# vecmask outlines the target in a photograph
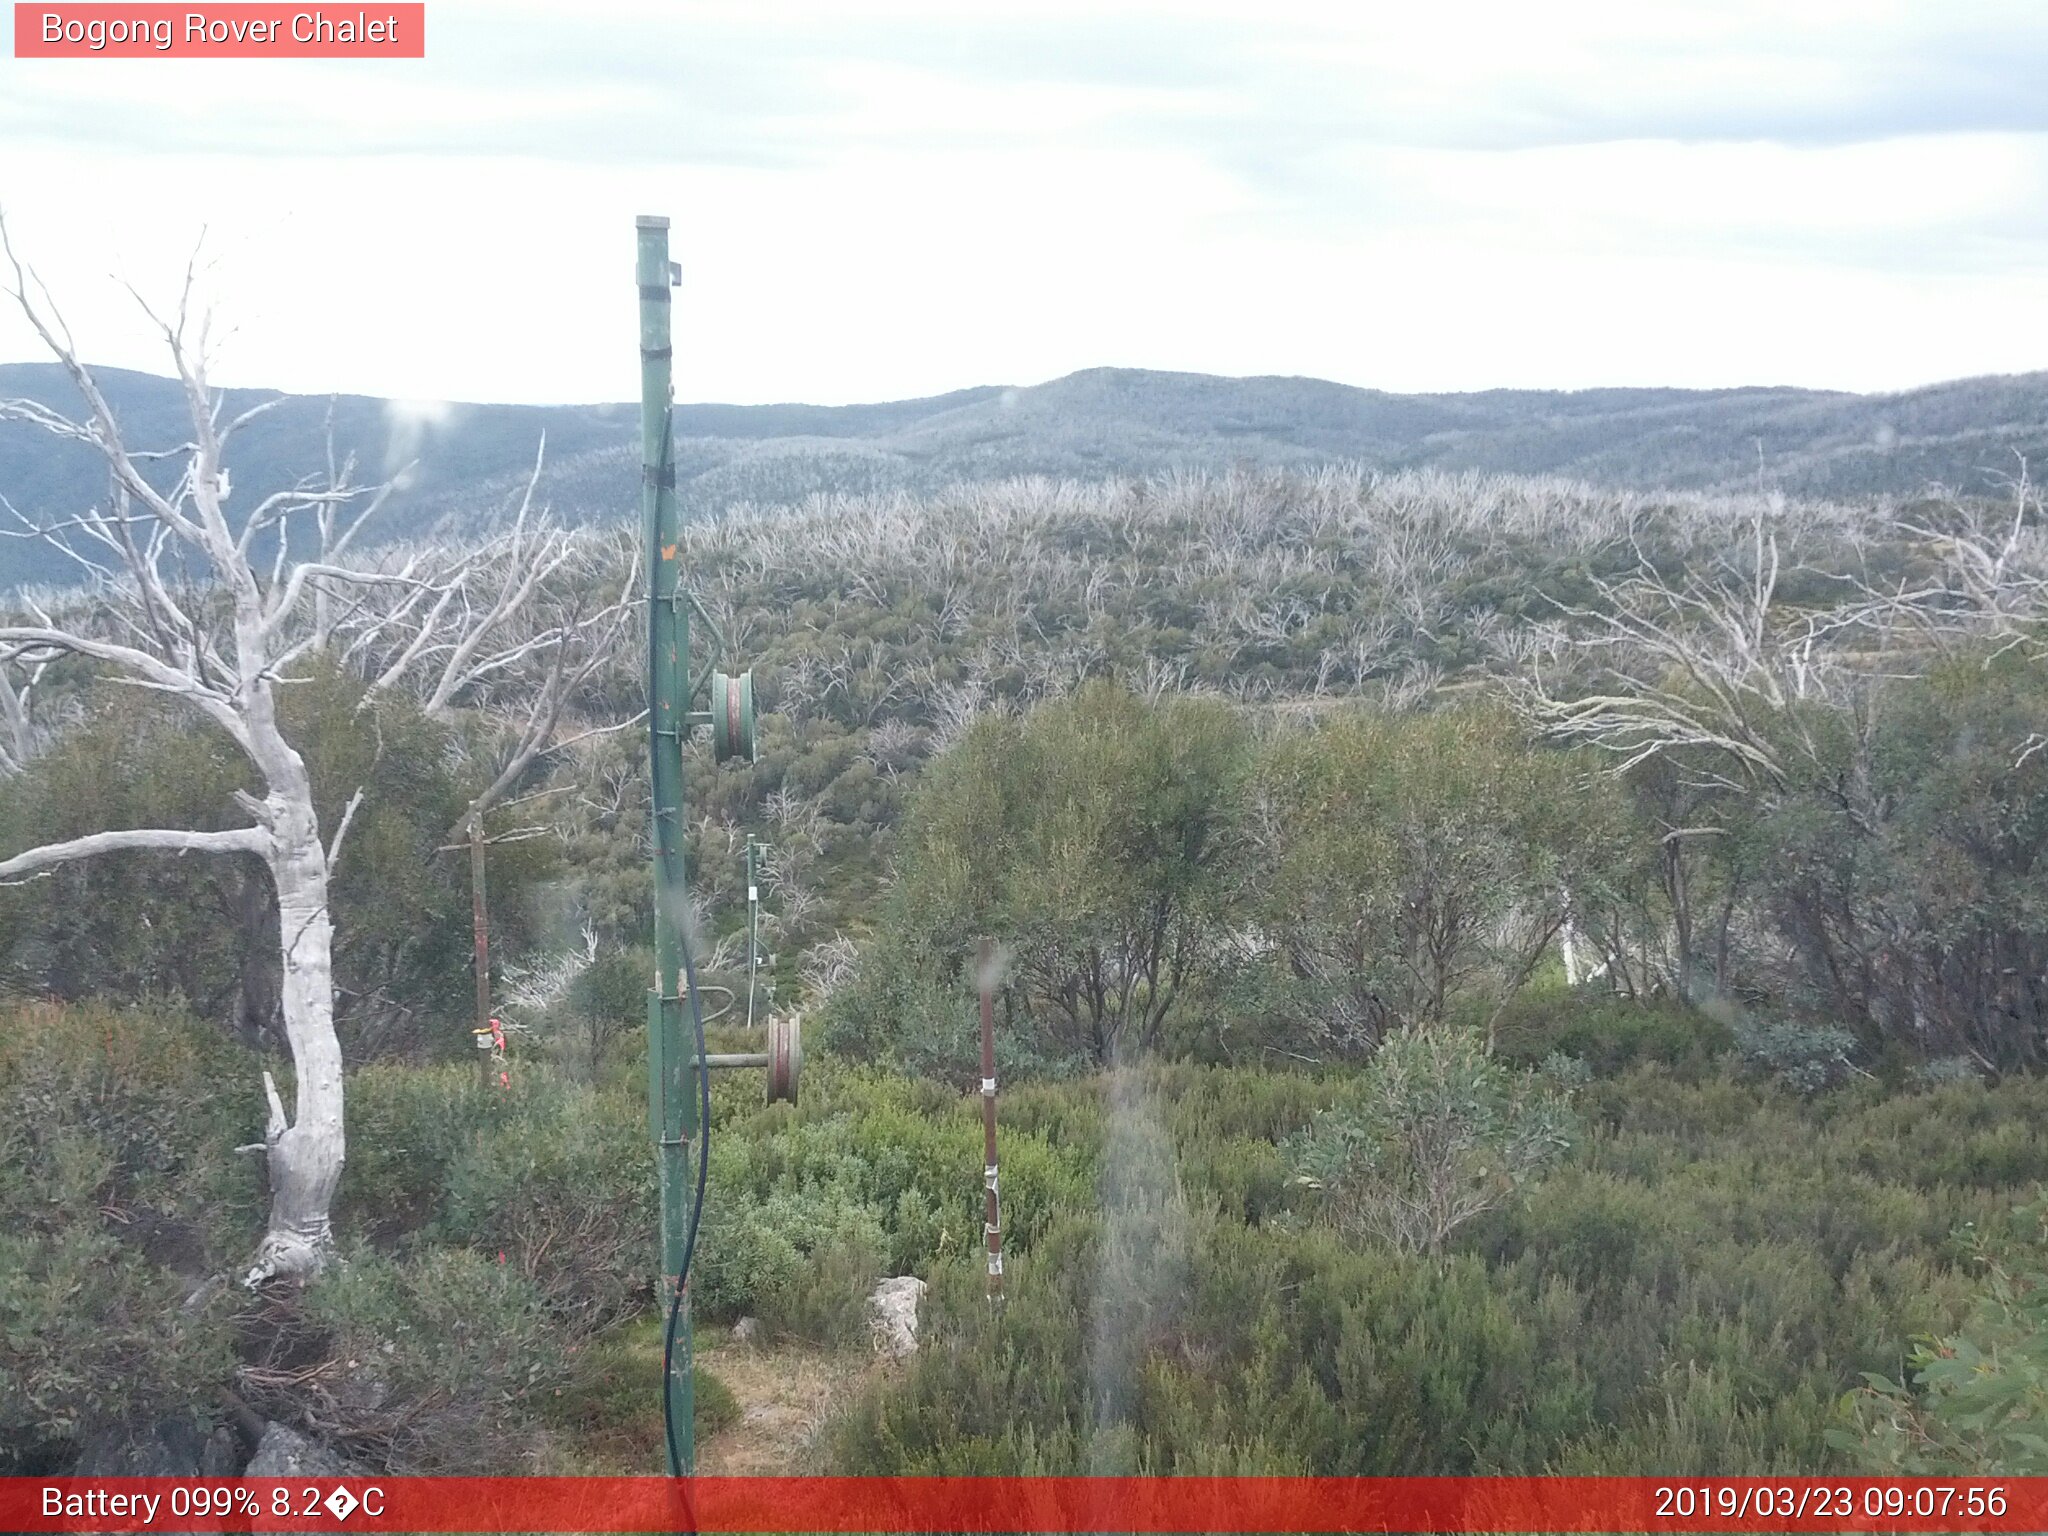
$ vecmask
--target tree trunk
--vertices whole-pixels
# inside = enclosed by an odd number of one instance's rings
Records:
[[[1667,837],[1661,852],[1665,890],[1671,911],[1674,951],[1674,981],[1679,1000],[1688,1003],[1692,1001],[1694,988],[1692,974],[1693,920],[1684,851],[1677,837]]]
[[[268,1226],[248,1281],[316,1273],[332,1253],[330,1212],[345,1157],[342,1062],[333,1019],[332,926],[328,905],[328,867],[308,791],[291,804],[278,805],[270,865],[277,892],[282,962],[282,1013],[295,1073],[295,1113],[288,1125],[273,1083],[264,1075],[271,1116],[266,1134],[272,1203]]]
[[[1715,985],[1717,996],[1725,998],[1729,990],[1730,980],[1731,926],[1737,902],[1735,889],[1731,881],[1730,889],[1724,900],[1718,922],[1715,967]]]
[[[235,1013],[235,1031],[250,1047],[261,1050],[288,1043],[282,1028],[278,942],[272,931],[276,913],[269,874],[250,860],[237,862],[230,875],[236,882],[232,892],[233,915],[242,936]]]

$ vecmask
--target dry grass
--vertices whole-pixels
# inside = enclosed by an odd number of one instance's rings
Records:
[[[727,1344],[699,1350],[696,1358],[730,1388],[741,1409],[739,1420],[707,1438],[699,1445],[698,1472],[707,1475],[785,1475],[819,1471],[824,1433],[833,1416],[888,1367],[880,1358],[864,1351],[825,1351],[798,1344]]]

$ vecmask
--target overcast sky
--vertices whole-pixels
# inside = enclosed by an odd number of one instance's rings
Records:
[[[1782,383],[1872,391],[2048,365],[2048,6],[2034,0],[1544,3],[1028,0],[429,3],[425,61],[0,60],[0,207],[94,360],[162,369],[119,278],[165,297],[203,225],[222,383],[439,400],[597,402],[636,394],[632,216],[649,211],[674,218],[680,398],[742,402],[881,400],[986,383],[1030,384],[1095,365],[1310,375],[1391,390]],[[0,317],[0,361],[36,355],[18,317]]]

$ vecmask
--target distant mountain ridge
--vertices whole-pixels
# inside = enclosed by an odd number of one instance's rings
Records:
[[[2020,462],[2048,456],[2048,372],[1967,379],[1884,396],[1776,387],[1693,390],[1646,388],[1401,395],[1299,377],[1243,378],[1099,367],[1031,387],[981,386],[923,399],[844,406],[683,404],[676,407],[678,488],[692,510],[795,501],[815,492],[927,491],[951,482],[1033,473],[1091,479],[1169,470],[1355,462],[1382,469],[1431,467],[1558,475],[1634,489],[1718,489],[1766,484],[1794,494],[1846,498],[1917,495],[1936,483],[1973,494],[1998,494]],[[329,412],[337,445],[375,479],[412,463],[408,486],[381,513],[384,536],[474,532],[497,520],[547,434],[546,499],[570,521],[609,521],[637,511],[637,406],[454,405],[423,409],[365,396],[294,396],[247,428],[232,450],[237,505],[245,507],[323,466]],[[104,493],[104,476],[90,451],[13,422],[0,423],[0,493],[29,517],[66,515]],[[182,442],[182,397],[172,381],[126,370],[94,370],[135,448]],[[72,413],[79,407],[55,364],[0,364],[0,397],[24,396]],[[0,585],[71,578],[70,563],[26,540],[0,541]],[[272,393],[231,389],[229,414]]]

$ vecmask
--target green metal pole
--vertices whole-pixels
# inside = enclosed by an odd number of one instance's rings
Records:
[[[686,602],[679,580],[679,519],[674,489],[672,427],[671,289],[676,279],[668,257],[668,218],[642,215],[637,221],[643,440],[643,521],[648,588],[650,737],[655,915],[655,977],[649,1001],[649,1070],[650,1118],[659,1174],[663,1304],[667,1304],[681,1272],[692,1194],[691,1149],[698,1128],[695,1044],[685,1027],[683,956],[686,879],[682,749],[689,729],[689,641]],[[677,1421],[676,1452],[669,1460],[669,1475],[687,1475],[695,1470],[689,1299],[683,1293],[669,1385]]]

